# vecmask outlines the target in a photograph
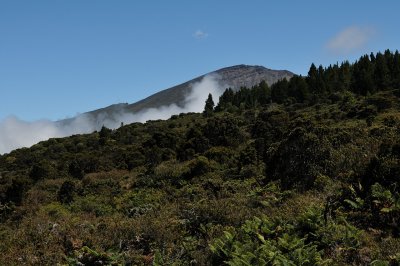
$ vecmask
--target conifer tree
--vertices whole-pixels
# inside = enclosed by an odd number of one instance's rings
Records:
[[[387,61],[384,55],[380,53],[377,53],[375,62],[374,75],[374,80],[377,86],[377,89],[380,90],[388,89],[390,87],[391,83],[389,70]]]
[[[224,93],[219,97],[219,101],[215,109],[216,112],[219,112],[226,109],[227,107],[232,105],[233,103],[235,94],[231,88],[227,88]]]
[[[213,115],[214,109],[214,104],[215,106],[211,93],[209,93],[207,100],[206,100],[204,109],[203,114],[205,117],[209,117]]]
[[[312,63],[309,70],[308,75],[306,79],[310,89],[313,93],[317,91],[318,81],[318,71],[314,63]]]

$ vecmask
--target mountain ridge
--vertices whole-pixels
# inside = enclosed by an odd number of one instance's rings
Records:
[[[222,68],[197,77],[188,81],[158,92],[134,103],[118,103],[80,114],[70,118],[56,121],[52,124],[47,124],[57,135],[45,135],[49,137],[62,137],[77,134],[82,134],[100,130],[103,126],[109,128],[115,129],[124,124],[130,124],[134,122],[145,122],[150,120],[167,119],[173,115],[182,113],[201,112],[208,94],[211,93],[216,99],[224,92],[226,88],[231,88],[235,91],[243,87],[251,88],[264,81],[269,85],[286,78],[290,78],[295,74],[286,70],[274,70],[266,68],[262,66],[252,66],[243,64]],[[21,145],[17,144],[11,148],[21,147]]]
[[[84,113],[91,115],[97,115],[100,113],[111,113],[114,111],[126,111],[134,113],[137,113],[150,108],[158,108],[162,106],[168,106],[174,104],[180,107],[184,105],[185,97],[190,93],[192,85],[200,81],[205,77],[211,75],[217,78],[218,82],[223,86],[230,87],[234,90],[238,90],[241,87],[251,87],[258,84],[264,80],[269,85],[271,85],[279,80],[286,78],[289,79],[295,74],[287,70],[275,70],[264,67],[265,66],[241,64],[222,68],[197,77],[190,80],[174,86],[160,91],[136,102],[130,104],[126,103],[121,103],[113,104],[109,106]]]

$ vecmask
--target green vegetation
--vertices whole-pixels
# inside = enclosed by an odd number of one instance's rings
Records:
[[[283,80],[269,87],[264,81],[252,88],[242,88],[237,92],[227,88],[215,108],[211,95],[207,100],[203,114],[192,113],[176,115],[165,121],[151,121],[126,125],[116,130],[103,128],[98,132],[42,142],[30,148],[19,149],[0,157],[0,265],[144,265],[400,265],[400,54],[386,51],[364,56],[353,64],[346,62],[324,68],[311,65],[308,77],[295,76],[290,81]]]
[[[214,107],[215,105],[211,94],[209,94],[207,99],[206,102],[204,110],[203,115],[207,117],[212,116],[214,109]]]

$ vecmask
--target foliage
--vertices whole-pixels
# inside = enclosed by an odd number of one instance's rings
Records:
[[[222,262],[227,265],[320,265],[326,263],[321,257],[321,252],[317,250],[317,246],[313,244],[306,244],[305,240],[295,235],[292,224],[282,224],[278,222],[270,221],[265,217],[248,220],[238,231],[232,228],[232,232],[224,231],[224,235],[220,238],[216,239],[210,246],[211,250],[217,256],[214,259],[217,263]]]
[[[305,265],[326,264],[349,265],[398,265],[400,250],[400,186],[398,178],[400,174],[400,57],[398,51],[365,55],[353,63],[345,62],[324,67],[312,65],[306,77],[296,76],[289,80],[284,79],[270,86],[262,82],[250,88],[228,89],[222,94],[215,109],[211,96],[206,105],[207,114],[192,113],[175,115],[170,120],[128,124],[114,130],[103,127],[99,132],[50,140],[0,156],[0,265],[54,265],[61,264],[82,265],[222,265]]]
[[[212,116],[214,109],[214,107],[215,105],[211,94],[209,94],[207,100],[206,100],[204,109],[203,114],[205,117],[209,117]]]

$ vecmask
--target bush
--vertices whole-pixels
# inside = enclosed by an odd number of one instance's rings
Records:
[[[68,204],[72,202],[73,200],[73,196],[75,189],[75,184],[71,181],[65,181],[62,185],[60,189],[57,194],[57,198],[59,202]]]
[[[295,233],[290,225],[282,224],[276,221],[271,221],[265,217],[249,220],[239,229],[230,228],[230,231],[225,231],[223,236],[217,239],[210,245],[211,251],[215,254],[214,261],[215,264],[241,265],[313,265],[322,264],[327,261],[322,260],[321,253],[314,243],[306,244],[304,239],[298,237]]]
[[[49,161],[43,160],[38,163],[35,163],[32,167],[29,173],[29,177],[31,178],[35,181],[37,181],[41,179],[50,178],[54,178],[55,176],[55,170],[53,166],[51,165]]]
[[[76,198],[74,202],[71,203],[70,207],[71,211],[78,213],[86,213],[93,214],[96,216],[103,216],[112,214],[116,211],[113,205],[115,205],[111,202],[111,199],[107,199],[103,197],[99,196],[92,195],[88,195],[88,196]]]
[[[188,176],[188,178],[193,178],[193,177],[202,175],[208,172],[212,169],[212,167],[209,160],[206,157],[202,156],[198,156],[198,157],[190,161],[188,166],[190,170],[189,169],[190,172]]]
[[[392,101],[391,97],[384,93],[378,93],[374,95],[367,98],[367,103],[376,106],[379,112],[391,108],[393,104]]]
[[[213,160],[220,164],[229,166],[236,165],[235,150],[225,147],[217,146],[219,147],[213,147],[206,151],[205,155],[208,159]]]
[[[68,257],[67,260],[70,265],[122,265],[123,260],[118,255],[110,253],[102,252],[98,252],[86,246],[84,246],[79,250],[74,252],[74,256],[72,257]]]
[[[239,124],[238,120],[232,116],[228,115],[223,115],[225,116],[209,118],[207,121],[207,124],[203,128],[203,134],[209,141],[211,145],[218,146],[238,146],[243,139],[243,137],[240,131]]]
[[[273,180],[281,179],[282,189],[289,189],[295,187],[302,189],[310,189],[314,184],[315,178],[321,174],[328,174],[332,163],[330,145],[319,139],[315,134],[307,132],[304,128],[295,128],[288,136],[285,140],[271,147],[267,152],[266,165],[266,175],[268,179]]]

